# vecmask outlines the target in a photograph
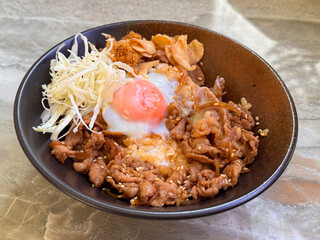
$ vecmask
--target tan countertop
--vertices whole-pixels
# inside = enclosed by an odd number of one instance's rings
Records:
[[[239,1],[174,1],[170,0],[156,1],[138,0],[110,1],[79,1],[72,0],[42,1],[30,0],[20,1],[2,0],[0,4],[0,141],[1,150],[0,171],[0,239],[320,239],[320,82],[320,2],[299,0]],[[207,217],[188,220],[170,221],[154,221],[121,217],[94,209],[79,202],[61,192],[44,179],[31,164],[22,151],[15,134],[13,122],[13,104],[16,91],[24,75],[31,66],[41,55],[55,44],[76,33],[93,27],[114,22],[138,19],[153,19],[170,20],[190,23],[212,29],[237,40],[255,51],[271,64],[280,75],[291,92],[297,108],[299,120],[299,139],[295,153],[287,169],[275,184],[257,198],[230,211]]]

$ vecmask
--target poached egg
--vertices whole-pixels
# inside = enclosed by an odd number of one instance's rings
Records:
[[[175,89],[179,83],[175,80],[170,80],[163,74],[151,72],[148,76],[149,80],[133,79],[120,87],[114,92],[112,102],[103,109],[103,117],[108,125],[108,131],[115,132],[121,132],[130,137],[142,137],[146,134],[153,133],[160,135],[170,135],[165,125],[165,117],[168,105],[172,102],[175,95]]]

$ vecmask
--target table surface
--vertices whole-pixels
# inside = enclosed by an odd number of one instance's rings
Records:
[[[0,5],[0,143],[2,156],[0,163],[0,239],[152,239],[211,239],[320,239],[320,73],[320,1],[313,0],[305,1],[301,0],[235,1],[177,1],[167,0],[157,1],[139,0],[98,1],[94,2],[74,0],[41,1],[31,0],[20,1],[2,0]],[[271,64],[280,75],[291,92],[297,108],[299,120],[299,136],[296,151],[288,167],[276,183],[258,197],[245,204],[226,212],[211,216],[189,220],[169,221],[155,221],[128,218],[106,213],[85,205],[62,193],[41,176],[24,155],[16,137],[13,121],[13,106],[15,94],[24,75],[34,62],[46,51],[58,42],[81,31],[97,26],[114,22],[137,19],[153,19],[170,20],[190,23],[212,29],[237,40],[255,51]]]

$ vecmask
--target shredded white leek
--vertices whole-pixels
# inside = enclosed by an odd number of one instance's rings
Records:
[[[127,71],[137,78],[143,78],[139,75],[136,75],[131,67],[124,63],[120,62],[112,62],[109,53],[112,48],[113,38],[106,39],[111,43],[108,49],[104,48],[102,51],[98,51],[94,45],[90,43],[86,37],[80,33],[75,35],[75,40],[74,44],[69,52],[71,56],[67,57],[58,50],[55,58],[51,62],[50,67],[51,83],[47,85],[43,85],[43,96],[42,103],[45,110],[41,115],[42,122],[39,126],[32,128],[36,131],[44,133],[48,132],[52,133],[51,138],[53,140],[59,139],[66,135],[60,136],[61,131],[73,121],[72,127],[75,126],[73,131],[76,132],[80,123],[81,123],[88,129],[92,131],[94,123],[101,108],[110,103],[110,97],[104,97],[102,92],[108,92],[105,88],[110,88],[121,85],[127,81],[126,76]],[[84,57],[78,56],[78,39],[79,35],[83,42],[85,47]],[[88,126],[83,120],[83,117],[93,110],[93,116]],[[48,106],[44,106],[46,101]]]

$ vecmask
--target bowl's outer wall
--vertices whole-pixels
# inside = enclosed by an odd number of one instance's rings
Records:
[[[166,22],[140,21],[138,22],[126,22],[103,26],[84,32],[88,39],[98,47],[104,47],[105,40],[100,33],[109,33],[118,39],[125,35],[132,30],[141,34],[148,39],[153,35],[160,33],[172,36],[180,34],[187,34],[189,41],[196,38],[205,45],[205,52],[202,69],[205,75],[207,85],[212,86],[217,75],[224,77],[226,81],[226,95],[224,99],[239,102],[241,97],[245,97],[253,105],[252,110],[254,116],[259,116],[260,126],[255,128],[255,132],[260,128],[269,128],[269,133],[267,137],[260,137],[260,143],[259,152],[255,162],[250,167],[250,173],[241,175],[239,182],[236,186],[218,194],[215,198],[184,206],[175,206],[159,208],[136,206],[130,206],[128,202],[110,197],[99,189],[93,188],[86,177],[73,171],[70,159],[64,166],[51,156],[49,148],[49,134],[36,133],[32,128],[40,123],[40,115],[43,110],[41,103],[41,85],[50,82],[49,69],[50,60],[54,57],[59,45],[50,50],[32,67],[23,80],[18,91],[15,104],[15,124],[18,137],[23,148],[29,158],[34,165],[50,182],[63,191],[81,201],[105,211],[110,211],[129,216],[140,216],[152,218],[183,218],[207,215],[229,209],[247,201],[264,191],[268,187],[278,178],[289,162],[295,146],[297,126],[295,108],[282,82],[269,66],[254,53],[237,43],[219,34],[200,28],[188,25]],[[66,53],[73,43],[73,37],[66,41],[62,52]]]

